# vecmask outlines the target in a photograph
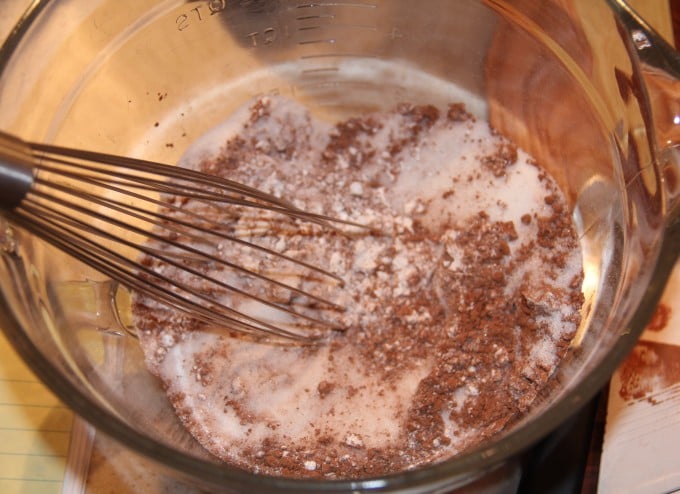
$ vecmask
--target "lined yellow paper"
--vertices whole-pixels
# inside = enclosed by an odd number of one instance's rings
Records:
[[[67,408],[48,390],[38,380],[14,352],[4,335],[0,331],[0,494],[58,494],[62,492],[72,426],[74,418],[73,413]]]

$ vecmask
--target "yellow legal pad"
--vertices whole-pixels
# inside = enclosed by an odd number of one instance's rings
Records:
[[[21,360],[10,345],[3,333],[0,331],[0,494],[58,494],[62,492],[69,445],[74,416],[33,374]]]

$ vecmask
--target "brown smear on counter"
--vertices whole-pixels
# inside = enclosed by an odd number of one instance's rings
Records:
[[[651,395],[664,388],[680,382],[680,346],[653,342],[638,342],[620,368],[620,375],[621,383],[618,394],[626,401],[641,399],[647,397],[651,404],[655,403]],[[657,306],[653,315],[645,330],[656,332],[663,331],[667,326],[671,313],[671,307],[661,301]]]
[[[656,403],[652,395],[659,391],[672,385],[680,383],[680,346],[651,342],[641,342],[636,345],[619,370],[621,382],[618,394],[626,401],[647,398],[652,404]]]
[[[658,304],[652,317],[646,328],[648,330],[658,332],[664,330],[666,327],[670,318],[671,312],[671,307],[666,304],[662,302]]]

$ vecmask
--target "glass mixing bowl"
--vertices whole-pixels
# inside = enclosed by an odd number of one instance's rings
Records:
[[[465,96],[469,109],[484,117],[546,166],[566,193],[580,233],[585,270],[583,319],[570,354],[550,387],[522,420],[489,442],[440,464],[383,477],[350,481],[302,481],[253,475],[218,463],[208,457],[179,424],[158,383],[146,372],[136,340],[126,332],[127,295],[112,282],[7,224],[1,226],[0,325],[29,365],[65,403],[104,433],[154,461],[164,471],[211,492],[351,492],[362,491],[445,492],[509,465],[522,452],[566,419],[599,390],[635,342],[653,310],[680,249],[677,146],[679,142],[678,56],[633,13],[617,1],[565,0],[472,1],[286,0],[35,0],[0,52],[0,128],[21,138],[175,163],[189,144],[254,95],[280,94],[300,101],[322,118],[335,119],[392,106],[399,102],[445,104]]]

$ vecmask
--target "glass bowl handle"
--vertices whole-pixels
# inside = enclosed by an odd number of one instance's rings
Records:
[[[668,228],[680,229],[680,53],[660,36],[654,29],[623,0],[607,0],[620,21],[620,25],[623,29],[624,42],[629,44],[631,51],[636,54],[639,61],[640,74],[643,83],[641,88],[646,94],[649,112],[646,116],[650,133],[657,154],[656,159],[662,171],[662,182],[665,187]],[[676,250],[680,250],[680,246],[676,245]]]

